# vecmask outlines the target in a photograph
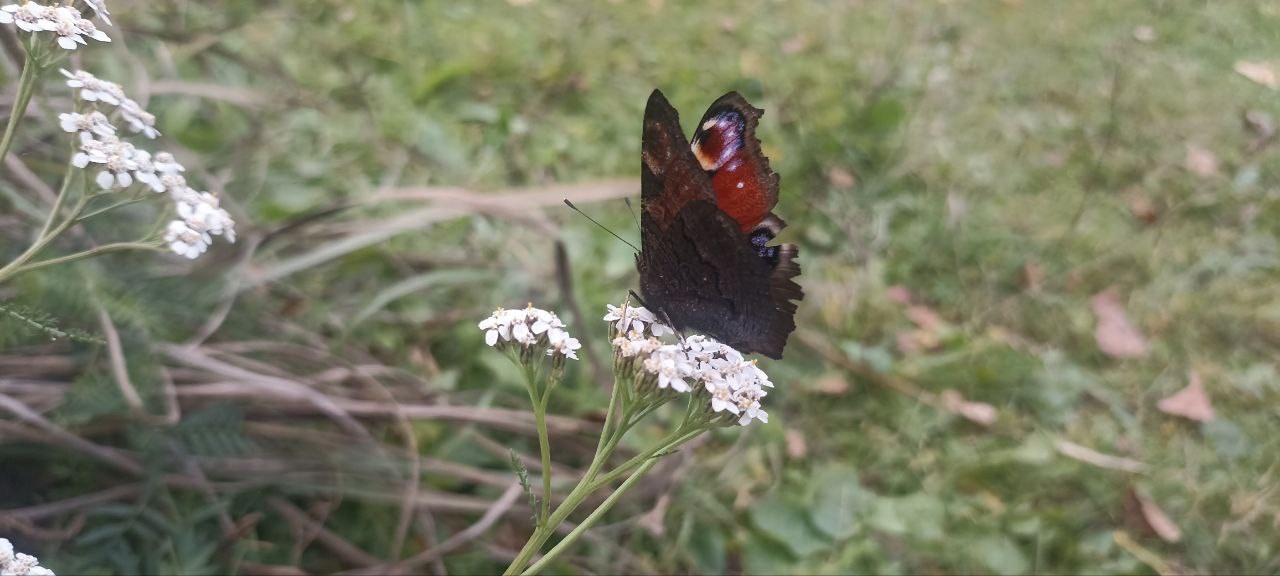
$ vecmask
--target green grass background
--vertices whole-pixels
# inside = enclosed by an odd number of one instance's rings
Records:
[[[415,375],[426,394],[462,405],[525,406],[518,379],[473,326],[495,306],[541,305],[571,315],[556,280],[555,241],[566,246],[575,302],[587,312],[570,330],[601,355],[609,353],[598,314],[636,285],[631,249],[562,207],[547,204],[533,219],[477,214],[448,218],[283,275],[281,264],[328,239],[289,225],[320,209],[368,200],[382,187],[461,187],[483,193],[638,176],[640,119],[649,90],[661,88],[691,124],[719,94],[736,89],[765,111],[759,134],[783,185],[778,211],[791,225],[782,239],[800,244],[805,298],[784,360],[761,362],[778,387],[767,399],[771,424],[724,431],[683,456],[676,472],[629,497],[559,570],[578,572],[723,573],[1275,573],[1280,570],[1280,427],[1279,146],[1251,150],[1246,111],[1280,116],[1280,94],[1232,71],[1236,61],[1280,61],[1280,4],[1261,1],[579,2],[217,1],[113,2],[116,43],[83,50],[81,66],[131,88],[162,81],[192,83],[188,94],[157,94],[148,103],[168,141],[206,181],[217,178],[246,238],[270,236],[243,267],[230,249],[216,249],[187,274],[153,255],[122,256],[25,277],[5,297],[92,332],[98,327],[92,301],[108,304],[122,330],[138,385],[159,403],[158,343],[183,341],[216,309],[230,278],[277,273],[276,281],[242,291],[213,342],[316,338],[336,356],[369,358]],[[223,493],[217,503],[158,487],[145,499],[95,508],[77,537],[38,544],[46,565],[63,571],[216,573],[254,562],[326,572],[343,566],[316,545],[294,556],[289,528],[264,502],[272,493],[313,500],[269,482]],[[241,433],[245,407],[221,403],[165,430],[130,423],[98,345],[54,343],[9,318],[0,346],[11,357],[54,353],[74,359],[72,395],[53,414],[61,424],[89,436],[103,420],[127,424],[95,440],[147,454],[156,439],[179,439],[190,453],[270,454],[268,447]],[[0,446],[16,507],[102,490],[116,479],[80,456],[10,441]],[[1109,287],[1117,289],[1130,319],[1150,341],[1146,357],[1121,361],[1099,352],[1090,298]],[[378,557],[387,554],[397,508],[349,498],[336,504],[326,526]],[[460,424],[425,421],[413,424],[421,454],[512,475],[505,461],[468,451]],[[518,549],[528,528],[517,520],[443,561],[450,573],[487,572],[504,566],[497,548]],[[1200,424],[1159,412],[1155,403],[1185,386],[1190,370],[1201,375],[1218,417]],[[607,400],[583,361],[553,404],[556,413],[588,418]],[[932,348],[904,351],[898,336],[916,328],[889,288],[903,287],[942,319]],[[920,399],[947,389],[996,408],[997,422],[985,428]],[[1059,440],[1145,463],[1138,474],[1101,468],[1058,453]],[[638,235],[626,205],[610,201],[583,205],[586,211],[634,242]],[[1159,506],[1182,531],[1173,543],[1146,529],[1131,493]],[[382,204],[352,208],[332,218],[366,231],[405,213]],[[222,541],[214,510],[263,517],[234,544]],[[495,489],[433,479],[428,466],[423,484],[448,492],[495,497]],[[61,159],[36,142],[23,156],[53,176]],[[1188,149],[1213,153],[1218,170],[1202,174],[1185,167]],[[661,497],[668,502],[656,533],[636,523]],[[151,221],[145,213],[98,225],[102,234]],[[436,524],[440,540],[466,526],[474,514]],[[1135,217],[1134,205],[1155,211],[1154,222]],[[528,437],[498,437],[528,451]],[[6,255],[22,248],[7,236]]]

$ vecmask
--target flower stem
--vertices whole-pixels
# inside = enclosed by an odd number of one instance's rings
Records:
[[[19,80],[17,98],[11,111],[3,136],[0,140],[0,163],[4,160],[11,146],[18,124],[24,115],[35,87],[35,81],[38,75],[39,67],[32,52],[28,50],[26,58]]]
[[[622,428],[624,422],[619,422],[622,398],[622,389],[626,387],[624,382],[615,382],[611,395],[609,406],[595,453],[588,469],[575,487],[547,518],[536,526],[534,532],[504,573],[509,576],[520,573],[555,530],[591,492],[587,489],[608,459],[621,436],[626,431]]]
[[[559,555],[571,546],[592,526],[603,517],[614,504],[642,477],[657,463],[658,459],[650,459],[628,477],[626,481],[615,490],[605,501],[555,546],[550,550],[537,562],[521,573],[522,576],[536,574],[543,569]]]
[[[540,509],[537,513],[539,528],[543,525],[550,513],[551,488],[552,472],[550,454],[549,436],[546,421],[547,400],[550,395],[550,385],[548,385],[540,397],[537,393],[535,383],[531,380],[529,386],[530,397],[534,412],[538,437],[541,460],[542,474],[542,500]]]
[[[21,266],[12,272],[11,276],[54,265],[71,262],[111,252],[135,249],[146,250],[159,248],[160,243],[153,241],[137,241],[133,242],[122,242],[102,245],[80,252],[49,259]]]
[[[68,168],[54,204],[35,242],[25,251],[11,262],[0,269],[0,284],[23,270],[24,265],[34,257],[59,235],[75,222],[77,217],[88,201],[88,196],[82,196],[74,207],[67,219],[56,225],[59,214],[69,192],[73,178],[74,166],[68,163]]]

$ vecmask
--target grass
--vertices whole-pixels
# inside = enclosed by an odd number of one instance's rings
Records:
[[[761,139],[784,183],[778,212],[791,224],[783,238],[800,243],[806,294],[785,360],[761,364],[780,386],[769,398],[771,425],[721,434],[668,462],[624,501],[560,569],[582,572],[958,572],[1273,573],[1280,569],[1280,497],[1276,489],[1280,330],[1277,146],[1251,150],[1244,112],[1280,115],[1280,95],[1232,71],[1237,60],[1275,60],[1280,10],[1266,2],[609,3],[420,3],[380,1],[362,3],[160,2],[112,5],[122,43],[84,53],[84,67],[131,87],[157,86],[148,105],[187,165],[222,185],[245,239],[187,271],[153,255],[117,256],[24,276],[1,292],[26,317],[57,319],[56,329],[102,334],[98,309],[109,311],[149,417],[140,417],[120,396],[107,347],[93,339],[49,342],[49,332],[0,313],[0,392],[22,399],[58,427],[117,451],[98,461],[47,436],[0,427],[4,511],[125,487],[130,494],[34,519],[10,516],[8,523],[51,568],[67,572],[216,572],[288,566],[326,572],[404,559],[468,527],[515,479],[506,450],[537,454],[517,417],[497,428],[464,413],[361,414],[346,424],[273,387],[292,380],[338,399],[388,405],[524,408],[519,380],[472,326],[495,305],[539,304],[561,310],[585,344],[607,355],[597,312],[636,285],[631,249],[558,205],[560,197],[598,190],[635,197],[641,111],[648,91],[660,87],[691,122],[719,94],[735,88],[765,110]],[[555,456],[568,471],[590,457],[589,422],[606,401],[586,360],[554,399],[553,413],[570,416]],[[463,573],[496,571],[529,533],[523,502],[489,533],[417,571]],[[1111,287],[1150,346],[1146,357],[1123,360],[1099,352],[1090,298]],[[1218,418],[1197,424],[1159,411],[1155,403],[1186,385],[1190,370],[1201,375]],[[56,175],[47,128],[33,128],[14,148],[40,174]],[[902,287],[939,319],[923,329],[926,347],[901,347],[900,336],[922,328],[895,299]],[[1141,472],[1116,470],[1063,455],[1062,441],[1142,463]],[[626,238],[638,236],[623,202],[578,203]],[[988,427],[960,417],[940,400],[945,389],[996,408]],[[86,227],[101,240],[150,219],[140,211]],[[1177,542],[1155,534],[1141,503],[1157,505],[1182,532]],[[322,525],[361,553],[299,537],[308,522]],[[1188,169],[1188,149],[1212,152],[1216,171]],[[0,251],[16,255],[27,236],[7,225]],[[469,201],[431,201],[453,188],[473,191]],[[174,350],[197,334],[205,335],[192,357]],[[400,506],[409,485],[425,507]],[[386,200],[391,189],[421,194],[411,200]],[[567,250],[567,270],[556,266],[557,244]],[[1,184],[32,200],[19,179]],[[205,480],[178,481],[195,464]],[[514,189],[502,206],[482,199]],[[571,278],[572,302],[557,278]]]

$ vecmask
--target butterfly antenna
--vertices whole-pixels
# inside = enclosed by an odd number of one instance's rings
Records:
[[[630,198],[624,198],[624,202],[627,206],[632,215],[638,230],[642,229],[637,215]]]
[[[625,244],[629,246],[634,250],[638,252],[641,250],[635,246],[635,245],[623,238],[588,215],[576,206],[568,199],[563,199],[564,203],[570,208],[577,212],[584,217]]]

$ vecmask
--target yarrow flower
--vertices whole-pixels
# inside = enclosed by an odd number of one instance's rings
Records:
[[[647,318],[653,318],[652,313],[636,313],[625,305],[621,308],[612,306],[604,319],[612,324],[617,322],[630,329],[625,333],[619,333],[611,342],[615,352],[616,370],[637,373],[637,386],[655,386],[658,390],[705,395],[710,416],[725,423],[735,422],[744,426],[755,420],[767,423],[769,417],[759,401],[767,395],[765,389],[773,386],[765,372],[734,348],[702,335],[690,335],[673,344],[666,344],[654,336],[645,333]]]
[[[144,109],[135,101],[127,97],[119,84],[99,79],[92,74],[81,70],[72,72],[65,69],[59,70],[67,79],[67,86],[78,89],[80,98],[87,102],[100,102],[116,106],[121,117],[132,132],[141,134],[153,140],[161,134],[155,127],[156,117]],[[82,23],[92,26],[90,21],[82,19]]]
[[[501,347],[510,342],[514,342],[523,349],[531,349],[546,346],[546,355],[558,358],[578,359],[576,351],[581,348],[581,343],[564,329],[566,325],[552,312],[536,308],[530,304],[524,309],[511,310],[499,308],[476,326],[484,331],[486,344],[490,346]]]
[[[674,334],[674,330],[666,325],[658,321],[655,315],[643,307],[637,307],[624,303],[622,307],[616,307],[612,305],[607,305],[608,312],[602,319],[607,322],[615,322],[615,328],[618,333],[626,333],[633,331],[644,333],[647,328],[653,336],[660,337],[665,335]]]
[[[102,190],[126,189],[136,181],[159,193],[168,192],[174,203],[178,219],[171,221],[165,229],[164,241],[174,253],[192,260],[207,251],[215,236],[221,236],[229,242],[235,243],[235,222],[213,194],[192,189],[181,174],[186,169],[168,152],[149,153],[117,137],[117,130],[105,113],[94,110],[87,113],[64,113],[59,116],[60,127],[66,132],[77,133],[81,139],[80,150],[72,158],[72,165],[83,169],[94,163],[102,168],[93,179]],[[118,84],[102,80],[87,72],[73,71],[62,71],[68,86],[79,90],[79,97],[86,102],[112,104],[133,132],[153,139],[160,134],[154,129],[155,118],[127,96]],[[100,3],[90,5],[101,14],[106,8]]]
[[[54,576],[54,572],[46,568],[40,566],[37,557],[22,553],[16,553],[11,543],[6,539],[0,537],[0,575],[9,576]]]
[[[76,9],[66,5],[46,6],[33,1],[29,1],[19,4],[10,4],[0,7],[0,23],[12,23],[25,32],[53,32],[57,37],[56,43],[62,48],[68,50],[75,50],[81,45],[87,45],[86,37],[102,42],[111,42],[110,38],[88,19],[84,19]],[[105,24],[110,25],[103,0],[89,3],[102,18]]]

